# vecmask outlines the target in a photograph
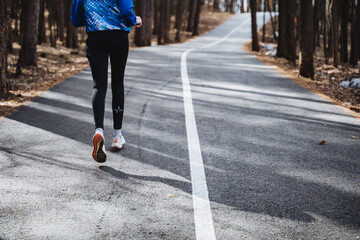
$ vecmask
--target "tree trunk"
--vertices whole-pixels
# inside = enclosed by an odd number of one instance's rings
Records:
[[[57,8],[58,13],[57,17],[58,35],[60,41],[63,42],[64,42],[65,38],[65,22],[64,18],[65,12],[64,0],[58,0],[58,10]]]
[[[320,0],[315,0],[314,9],[314,17],[313,15],[314,23],[314,39],[315,45],[313,46],[320,46],[320,33],[319,28],[320,10]]]
[[[356,14],[354,23],[352,25],[351,47],[351,51],[350,62],[352,65],[356,66],[358,63],[360,48],[360,1],[358,0],[356,10]]]
[[[338,1],[336,0],[332,0],[331,3],[331,16],[332,36],[332,47],[333,65],[334,67],[338,67],[339,61],[339,54],[338,56],[339,48],[339,18],[337,4]]]
[[[255,51],[259,51],[259,46],[257,30],[257,21],[256,16],[257,6],[256,0],[250,0],[251,8],[251,13],[252,31],[252,50]]]
[[[0,45],[0,99],[5,95],[8,93],[8,82],[6,74],[7,72],[7,45],[8,41],[7,39],[9,35],[8,33],[10,24],[11,1],[12,0],[0,0],[0,40],[1,38]]]
[[[217,12],[220,11],[219,2],[219,0],[213,0],[213,10]]]
[[[186,31],[189,32],[193,32],[193,24],[194,18],[196,7],[197,0],[190,0],[189,3],[189,10],[188,19],[188,23]]]
[[[263,5],[264,3],[263,10],[263,26],[262,31],[263,29],[262,36],[262,42],[266,43],[265,42],[266,28],[266,24],[265,20],[266,21],[265,17],[266,9],[266,0],[264,0]]]
[[[171,23],[171,0],[165,0],[164,14],[164,25],[165,29],[164,36],[164,43],[166,44],[170,43],[170,39],[169,35]]]
[[[287,12],[286,5],[286,1],[288,0],[279,0],[279,13],[278,17],[279,21],[279,27],[278,31],[279,35],[278,38],[277,57],[281,58],[286,56],[286,40],[285,36],[286,30],[286,10]]]
[[[22,19],[24,22],[22,23],[23,27],[23,36],[19,58],[18,62],[20,66],[37,66],[37,50],[38,30],[38,26],[40,7],[40,0],[27,0],[22,2]]]
[[[314,32],[313,21],[313,13],[312,0],[301,0],[300,3],[300,17],[299,22],[300,44],[300,74],[301,76],[313,79],[314,75],[313,56],[314,50],[313,44],[314,46],[313,36]]]
[[[325,61],[326,64],[329,64],[329,59],[330,55],[329,51],[328,34],[328,28],[327,13],[326,2],[324,1],[320,1],[320,7],[321,17],[322,27],[323,33],[322,31],[323,39],[323,49]]]
[[[135,12],[143,19],[143,25],[141,28],[137,28],[135,32],[135,45],[138,46],[151,46],[152,30],[152,25],[153,5],[153,1],[151,0],[137,0]]]
[[[177,3],[176,21],[176,28],[177,30],[175,39],[177,42],[181,42],[181,33],[183,24],[183,20],[184,12],[187,1],[188,0],[178,0]]]
[[[78,48],[78,37],[76,28],[72,25],[71,18],[71,8],[72,0],[66,0],[65,3],[65,9],[66,15],[65,13],[66,23],[66,47],[70,48],[74,48],[74,49]]]
[[[342,4],[341,5],[341,59],[343,63],[347,63],[348,61],[349,56],[348,55],[348,34],[349,10],[350,5],[349,0],[344,0]]]
[[[160,5],[160,16],[159,25],[158,44],[160,45],[162,44],[166,44],[170,42],[169,36],[170,24],[170,10],[171,12],[170,4],[170,0],[161,0]]]
[[[53,2],[55,0],[45,0],[46,4],[46,8],[47,8],[49,13],[48,18],[48,22],[49,38],[51,46],[52,47],[56,47],[56,39],[54,26],[56,21],[56,17],[55,12],[53,5],[54,5]]]
[[[38,44],[41,44],[46,42],[46,36],[45,19],[45,0],[40,0],[40,5],[39,22],[39,29],[38,40]]]
[[[265,1],[267,2],[267,6],[269,10],[270,18],[272,26],[273,33],[273,37],[275,41],[278,41],[278,38],[276,34],[276,24],[272,15],[272,9],[271,9],[269,1]],[[273,9],[275,9],[274,7]]]
[[[244,4],[244,0],[240,0],[240,11],[241,13],[245,13]]]
[[[154,24],[153,33],[155,35],[159,33],[159,20],[160,4],[160,0],[154,0],[154,9],[153,20]]]
[[[286,8],[287,10],[285,16],[286,17],[285,22],[285,37],[286,41],[285,48],[285,58],[295,63],[297,55],[296,54],[297,41],[296,38],[296,32],[295,19],[297,15],[297,5],[296,0],[287,0],[286,3]]]
[[[198,36],[199,34],[199,24],[200,20],[201,6],[201,0],[197,0],[196,10],[195,13],[194,19],[193,34],[191,35],[195,36]]]
[[[230,13],[234,13],[234,1],[232,0],[228,0],[230,1],[229,6],[229,11]]]

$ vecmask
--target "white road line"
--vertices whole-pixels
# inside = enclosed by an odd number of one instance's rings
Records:
[[[189,153],[192,187],[193,201],[196,235],[196,240],[216,240],[209,200],[204,168],[196,123],[192,99],[191,87],[188,76],[187,67],[187,56],[192,50],[188,50],[182,54],[181,63],[181,72],[183,87],[183,92],[185,115],[187,136]]]
[[[196,233],[196,240],[214,240],[216,239],[209,199],[208,189],[207,186],[203,161],[196,123],[192,99],[191,87],[187,69],[187,55],[196,49],[191,49],[183,52],[181,59],[181,72],[183,89],[183,93],[185,116],[190,165],[192,186],[194,214]],[[203,47],[206,48],[214,46],[226,40],[234,33],[244,25],[249,20],[247,20],[221,39]]]

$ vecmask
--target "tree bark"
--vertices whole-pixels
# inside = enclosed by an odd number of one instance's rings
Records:
[[[219,0],[213,0],[213,10],[218,12],[219,10],[220,12],[219,1]]]
[[[136,29],[135,33],[135,37],[134,41],[136,46],[151,46],[152,30],[152,25],[153,5],[153,1],[151,0],[137,0],[135,8],[136,13],[143,19],[143,26],[139,28]]]
[[[286,48],[285,53],[285,58],[295,63],[297,57],[296,52],[297,43],[296,36],[296,32],[295,19],[297,15],[297,5],[296,0],[287,0],[286,3],[286,8],[287,10],[285,16],[286,17],[285,24],[285,37],[286,41],[285,48]]]
[[[71,8],[72,0],[66,0],[65,3],[65,9],[66,15],[65,13],[66,23],[66,47],[70,48],[74,48],[74,49],[78,48],[78,40],[77,29],[72,25],[71,18]]]
[[[358,0],[356,10],[356,14],[354,23],[352,25],[351,47],[351,50],[350,63],[355,66],[358,64],[360,48],[360,1]]]
[[[234,1],[232,0],[230,0],[229,7],[229,11],[230,13],[234,13]]]
[[[154,24],[153,33],[155,35],[159,33],[159,20],[160,4],[160,0],[154,0],[154,9],[153,20]]]
[[[189,32],[193,32],[193,24],[194,18],[196,7],[197,0],[190,0],[189,3],[189,10],[188,19],[188,23],[186,31]]]
[[[322,0],[315,0],[314,9],[314,17],[313,15],[314,23],[314,39],[315,45],[313,46],[320,46],[320,33],[319,28],[320,10],[320,1]]]
[[[22,23],[23,29],[23,36],[22,40],[21,49],[18,62],[20,66],[37,66],[37,50],[38,30],[38,26],[40,7],[40,0],[27,0],[22,2],[22,19],[24,22]]]
[[[183,20],[184,12],[187,1],[188,0],[178,0],[177,3],[176,21],[176,28],[177,30],[175,39],[177,42],[181,42],[181,33],[183,24]]]
[[[341,48],[341,60],[343,63],[347,63],[348,61],[349,56],[348,53],[348,27],[349,17],[350,4],[349,0],[344,0],[342,4],[341,5]]]
[[[257,30],[257,23],[256,16],[257,6],[256,0],[250,0],[251,7],[251,13],[252,31],[252,50],[255,51],[259,51],[259,46]]]
[[[312,0],[301,0],[300,3],[300,17],[299,22],[300,44],[300,74],[301,76],[313,79],[314,77],[313,55],[314,51],[314,46],[313,36],[314,32],[313,21],[313,13]]]
[[[244,0],[240,0],[240,11],[241,13],[245,13],[244,4]]]
[[[170,0],[161,0],[160,3],[160,13],[158,41],[158,43],[159,45],[166,44],[170,42],[169,36],[170,24],[170,10],[171,12],[170,4]]]
[[[6,74],[7,72],[7,55],[8,51],[7,47],[8,39],[9,34],[8,34],[10,23],[11,4],[11,0],[0,0],[0,40],[1,38],[0,45],[0,98],[1,98],[8,93],[8,82]]]
[[[286,56],[286,40],[285,36],[286,30],[286,6],[286,0],[279,0],[279,13],[278,17],[279,21],[279,27],[278,32],[279,34],[278,38],[277,57],[281,58]]]
[[[338,51],[339,53],[339,18],[337,4],[338,6],[338,1],[336,0],[332,0],[330,10],[331,8],[331,16],[332,36],[332,45],[331,50],[332,48],[333,65],[334,67],[338,67],[339,61],[339,56]]]
[[[196,10],[195,13],[194,19],[193,34],[191,35],[195,36],[198,36],[199,34],[199,24],[200,20],[201,6],[201,0],[197,0]]]
[[[46,42],[46,36],[45,19],[45,0],[40,0],[40,5],[39,22],[39,29],[38,40],[38,44],[41,44]]]
[[[270,18],[272,26],[273,33],[273,37],[275,41],[278,41],[278,36],[276,34],[276,22],[275,22],[273,17],[272,14],[272,8],[269,6],[271,6],[268,0],[267,2],[267,6],[269,10]],[[273,9],[275,9],[274,7]]]

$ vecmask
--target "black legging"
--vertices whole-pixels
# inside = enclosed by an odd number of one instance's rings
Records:
[[[103,124],[104,120],[105,100],[107,88],[108,76],[108,58],[110,55],[111,67],[111,82],[112,94],[113,128],[117,130],[122,128],[123,115],[124,109],[124,73],[128,55],[129,47],[128,33],[124,31],[113,30],[111,31],[107,31],[89,32],[87,42],[87,56],[89,60],[93,78],[94,85],[93,86],[93,94],[92,101],[95,123],[95,128],[104,128]]]

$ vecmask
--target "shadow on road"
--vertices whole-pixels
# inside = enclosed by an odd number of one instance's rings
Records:
[[[331,154],[317,154],[324,150],[304,149],[304,143],[309,143],[309,135],[318,135],[319,125],[325,119],[297,114],[298,107],[293,107],[293,113],[276,110],[276,104],[269,102],[275,109],[269,110],[257,106],[262,102],[240,107],[240,100],[236,95],[232,100],[233,104],[207,101],[194,97],[196,115],[202,145],[207,178],[211,201],[231,207],[237,211],[251,212],[295,221],[308,222],[316,221],[312,214],[319,215],[341,224],[356,228],[360,228],[360,196],[354,192],[340,189],[322,179],[316,181],[300,176],[288,176],[282,173],[283,168],[290,165],[303,169],[326,175],[330,172],[336,176],[353,178],[360,175],[360,162],[352,159],[343,159],[342,147],[348,151],[354,151],[352,157],[359,153],[358,144],[331,145],[332,149],[326,148]],[[130,126],[126,131],[127,141],[135,146],[128,146],[118,154],[134,161],[142,162],[173,173],[190,180],[186,140],[182,97],[168,93],[181,88],[181,82],[172,76],[174,69],[180,70],[176,64],[173,68],[164,70],[164,78],[170,79],[167,85],[155,78],[148,84],[150,73],[143,69],[143,82],[139,81],[140,86],[133,86],[127,97],[127,101],[133,109],[125,117]],[[91,86],[84,86],[85,79],[74,77],[50,90],[48,97],[53,93],[61,93],[63,98],[50,98],[43,95],[34,99],[33,103],[20,108],[18,112],[7,118],[86,144],[90,144],[93,128],[91,107],[80,105],[76,102],[69,101],[70,97],[76,97],[84,102],[90,103]],[[191,194],[191,183],[161,177],[132,175],[107,166],[102,166],[98,168],[104,173],[120,179],[132,178],[144,181],[160,182]],[[301,133],[303,125],[307,135],[300,135],[270,125],[264,126],[254,123],[239,123],[239,118],[250,119],[272,119],[279,124],[289,124]],[[359,126],[333,121],[328,122],[334,126],[328,131],[340,132],[344,131],[355,132],[359,130]],[[42,153],[22,153],[21,148],[14,150],[0,148],[10,154],[23,154],[30,161],[40,161]],[[236,91],[236,93],[256,94],[264,104],[267,98],[280,97],[266,93],[246,91]],[[320,100],[294,97],[286,97],[296,101],[329,104]],[[112,113],[106,112],[107,129],[111,129]],[[153,106],[160,104],[166,100],[166,109]],[[227,131],[231,139],[223,139],[221,134]],[[43,164],[56,164],[55,160],[47,159]],[[146,59],[154,61],[155,52]],[[257,143],[246,139],[259,138]],[[286,144],[293,146],[292,150],[286,149]],[[276,134],[282,135],[280,139],[272,136]],[[290,109],[290,104],[281,103]],[[66,164],[58,164],[59,167],[66,167]],[[88,171],[77,167],[77,171]],[[256,155],[257,162],[251,163]],[[222,93],[217,94],[220,96],[229,97]],[[60,149],[60,151],[69,151],[72,149]],[[139,50],[137,54],[144,58]],[[179,59],[170,60],[177,63]],[[153,116],[154,120],[146,117]]]

